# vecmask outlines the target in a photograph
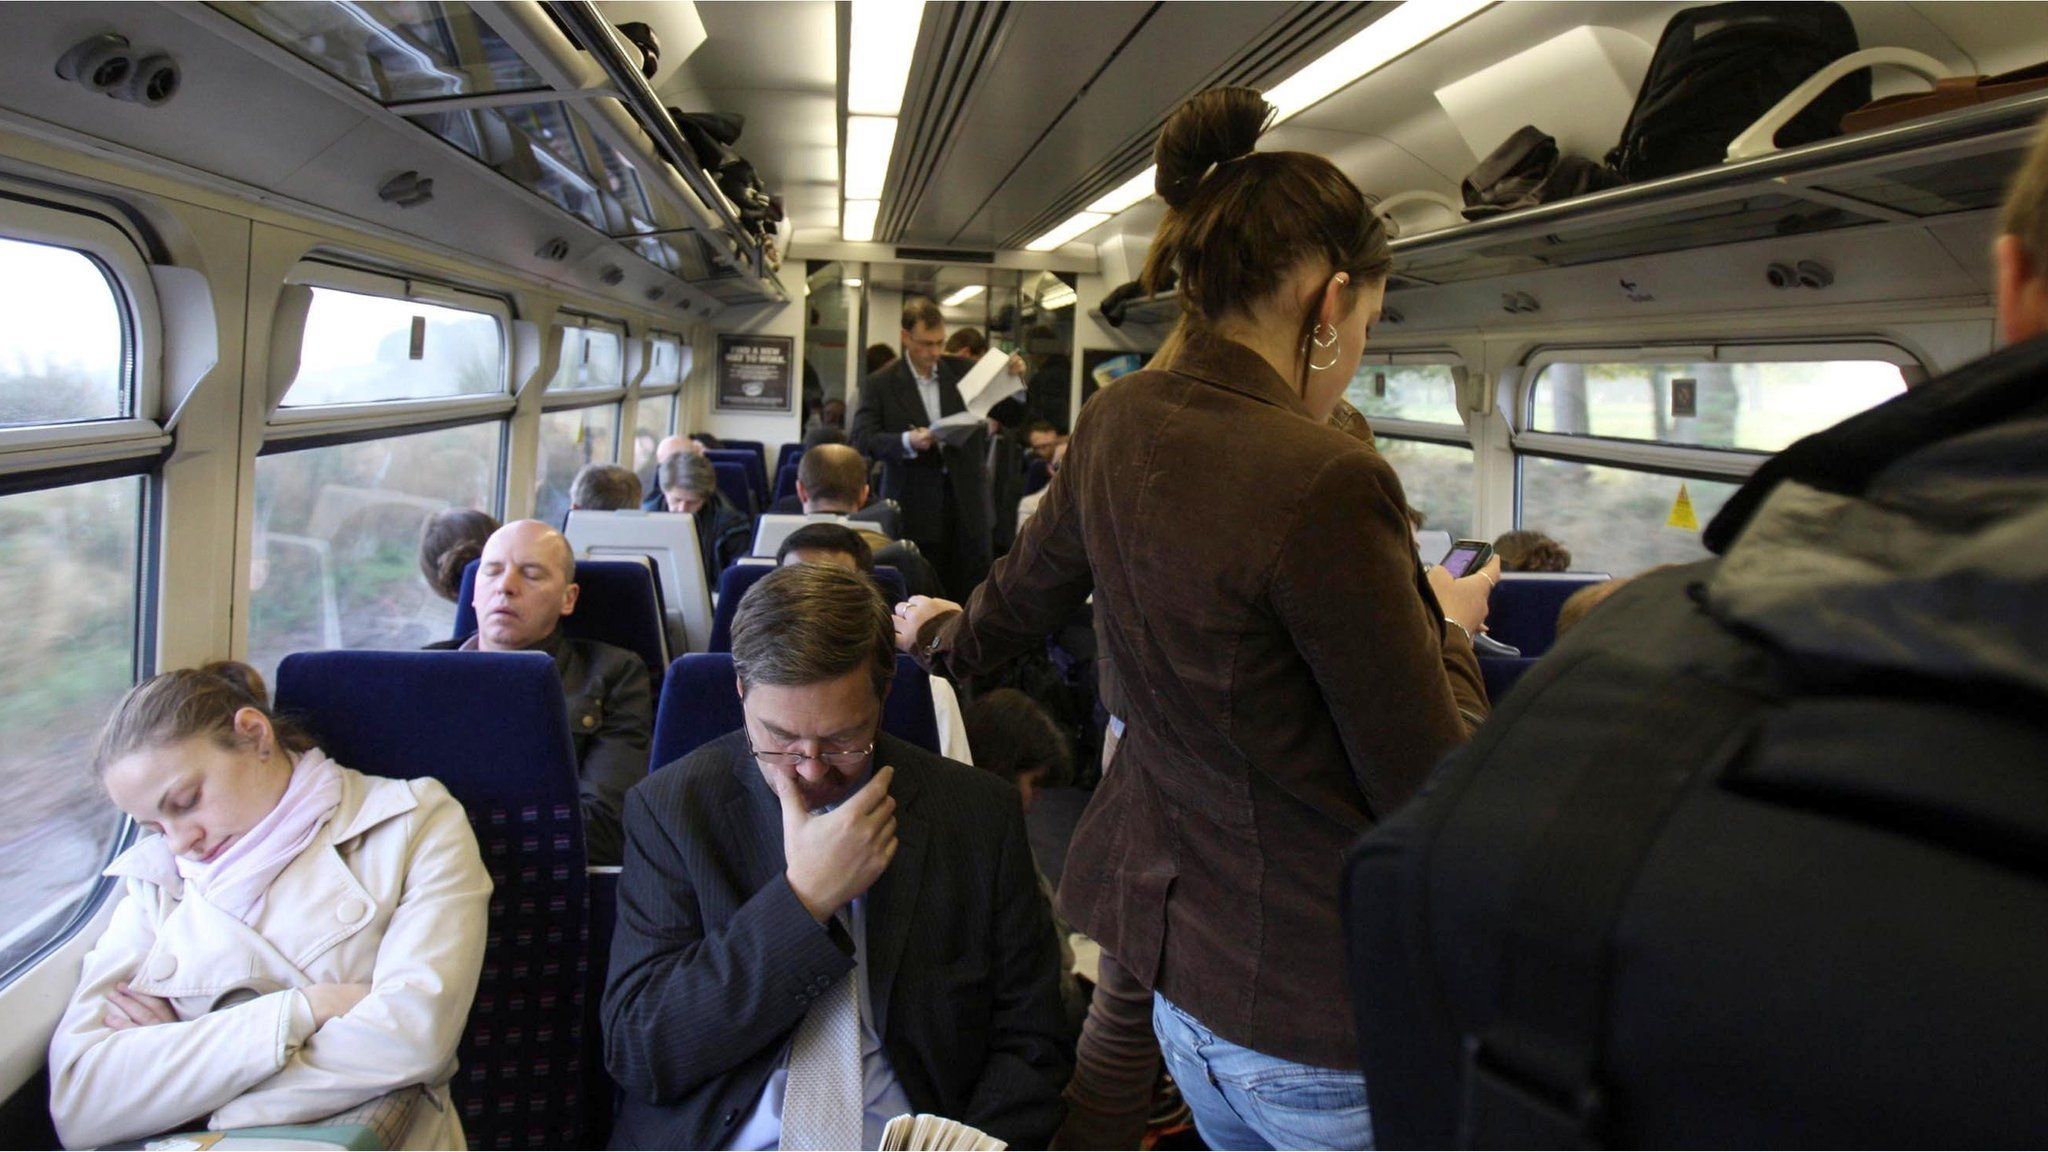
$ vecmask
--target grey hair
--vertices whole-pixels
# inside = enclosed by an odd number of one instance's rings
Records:
[[[657,484],[664,491],[677,487],[702,496],[709,496],[717,490],[715,469],[709,458],[690,452],[682,452],[659,464],[657,472]]]

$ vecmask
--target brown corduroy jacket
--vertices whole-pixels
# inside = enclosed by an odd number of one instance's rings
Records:
[[[1227,1039],[1272,1055],[1322,1067],[1356,1068],[1357,1050],[1344,980],[1338,889],[1342,853],[1362,833],[1413,794],[1430,768],[1465,737],[1488,708],[1476,661],[1465,638],[1445,624],[1416,557],[1399,482],[1388,463],[1357,437],[1314,420],[1289,384],[1248,347],[1196,334],[1164,369],[1133,373],[1094,398],[1077,421],[1066,459],[1036,514],[962,612],[927,625],[934,667],[971,675],[1038,643],[1092,594],[1110,704],[1127,725],[1115,761],[1073,836],[1058,908],[1138,977]]]

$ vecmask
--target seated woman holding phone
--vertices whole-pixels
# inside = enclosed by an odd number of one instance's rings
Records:
[[[268,712],[263,681],[246,664],[222,663],[159,674],[126,694],[101,733],[93,767],[111,799],[149,833],[105,870],[124,885],[110,923],[83,963],[80,981],[50,1045],[51,1113],[62,1141],[72,1147],[131,1141],[168,1131],[296,1124],[331,1118],[375,1101],[387,1147],[462,1148],[465,1138],[447,1091],[482,964],[491,883],[463,809],[436,780],[367,777],[328,760],[305,733]]]

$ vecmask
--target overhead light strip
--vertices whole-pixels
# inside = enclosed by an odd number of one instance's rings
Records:
[[[1266,92],[1265,97],[1276,109],[1275,124],[1284,122],[1491,6],[1494,0],[1408,0]],[[1055,249],[1152,196],[1157,176],[1156,166],[1152,165],[1088,205],[1087,209],[1045,233],[1026,247],[1031,251]]]
[[[880,205],[879,199],[845,200],[842,221],[842,236],[847,242],[864,243],[872,241]]]
[[[946,297],[941,302],[941,307],[956,307],[982,294],[985,290],[985,285],[973,284],[964,286]]]
[[[887,179],[900,112],[922,20],[924,0],[855,0],[851,3],[847,87],[847,111],[842,194],[845,200],[841,235],[849,242],[872,242],[879,204]]]

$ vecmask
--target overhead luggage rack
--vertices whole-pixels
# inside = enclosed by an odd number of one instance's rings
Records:
[[[214,0],[217,11],[591,228],[694,290],[667,293],[679,302],[702,301],[706,309],[786,301],[763,242],[743,226],[737,210],[717,189],[602,14],[587,0],[441,2],[388,8],[339,0]]]
[[[1393,241],[1393,291],[1774,237],[1807,234],[1876,223],[1919,220],[1996,207],[2048,104],[2048,93],[2039,93],[1543,205]]]

